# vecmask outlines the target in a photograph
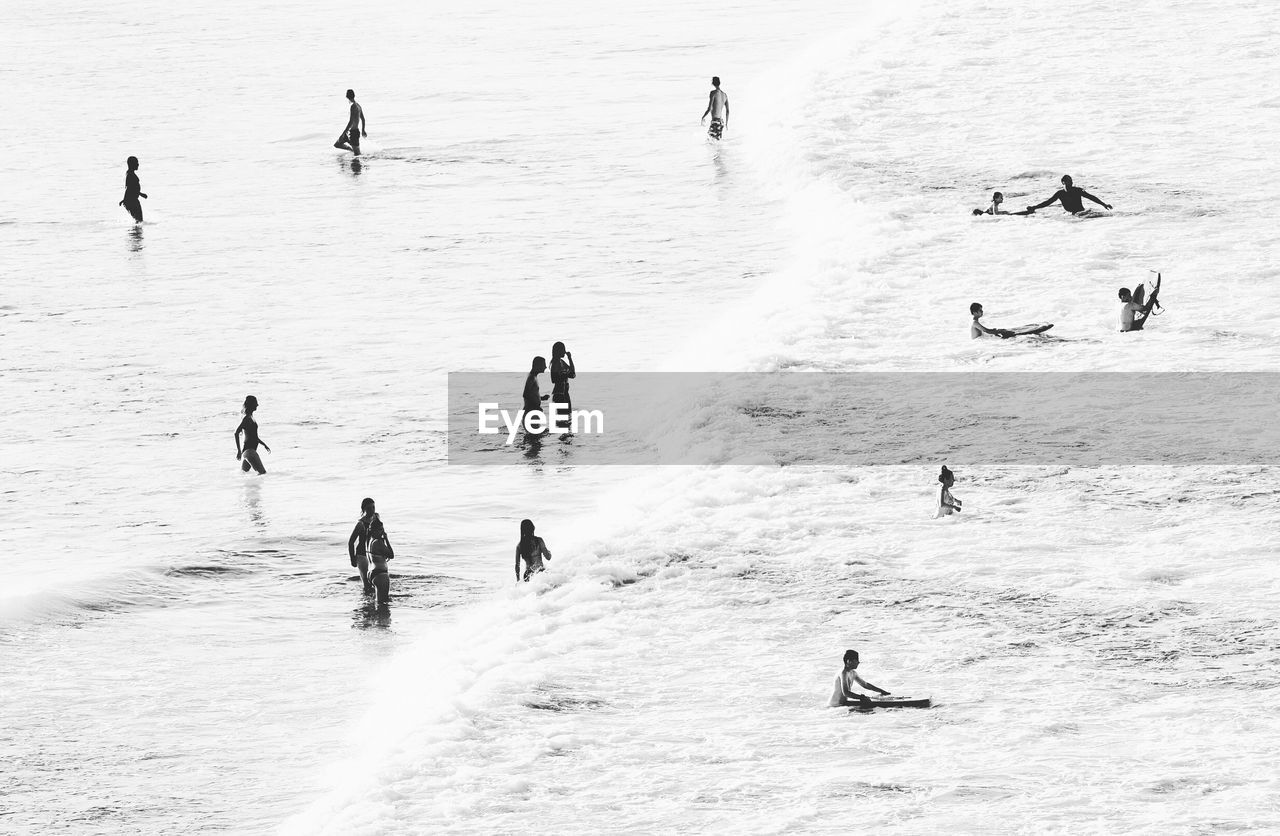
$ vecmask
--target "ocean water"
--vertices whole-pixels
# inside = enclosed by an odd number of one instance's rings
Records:
[[[2,165],[15,201],[0,212],[3,531],[19,556],[0,570],[0,830],[89,832],[837,832],[1266,832],[1280,827],[1274,764],[1280,715],[1271,704],[1279,643],[1275,472],[1263,467],[1002,467],[955,461],[964,514],[932,520],[935,465],[862,469],[780,467],[759,454],[775,424],[743,421],[724,461],[760,461],[756,467],[572,468],[572,446],[552,444],[501,469],[446,465],[444,380],[448,371],[520,371],[559,338],[585,371],[1271,371],[1277,358],[1276,229],[1267,206],[1268,153],[1280,132],[1280,11],[1264,3],[909,4],[414,5],[20,5],[0,38],[0,77],[28,117],[24,148]],[[343,547],[364,495],[375,496],[397,552],[391,614],[367,608]],[[862,650],[864,676],[895,693],[933,695],[933,710],[849,713],[824,707],[846,646]],[[1012,210],[1048,197],[1063,172],[1116,208],[1108,218],[973,218],[996,188]],[[1139,335],[1116,334],[1115,289],[1147,278],[1163,269],[1167,312]],[[241,400],[257,395],[268,476],[242,478],[230,453]],[[523,516],[534,517],[555,558],[535,584],[513,585],[510,554]],[[983,301],[991,325],[1054,322],[1055,341],[969,341],[968,302]],[[725,143],[712,147],[697,124],[711,74],[722,75],[734,109]],[[345,88],[355,87],[370,124],[362,165],[328,146],[345,123]],[[138,155],[147,223],[136,231],[116,205],[126,155]]]

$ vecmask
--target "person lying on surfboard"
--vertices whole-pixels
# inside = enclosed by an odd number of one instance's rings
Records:
[[[1061,181],[1063,188],[1056,192],[1053,196],[1039,204],[1027,207],[1027,213],[1033,213],[1037,210],[1048,206],[1056,202],[1060,202],[1063,208],[1071,214],[1078,214],[1084,211],[1083,204],[1081,198],[1086,198],[1108,210],[1112,209],[1111,205],[1104,202],[1080,188],[1073,185],[1073,181],[1070,175],[1063,175]]]
[[[1120,331],[1125,332],[1142,330],[1154,307],[1159,307],[1158,296],[1160,288],[1161,274],[1157,272],[1157,279],[1149,297],[1144,300],[1145,286],[1141,284],[1132,291],[1127,288],[1120,288],[1118,294],[1119,299],[1123,304],[1120,317]]]
[[[876,692],[883,696],[889,696],[890,692],[880,688],[862,679],[856,670],[859,664],[859,655],[856,650],[850,649],[844,653],[844,666],[842,672],[836,677],[835,688],[829,703],[829,707],[836,707],[852,705],[867,705],[871,703],[870,697],[854,689],[859,688]]]
[[[1002,192],[997,191],[993,193],[991,206],[985,209],[974,209],[972,214],[976,216],[986,215],[1026,215],[1031,214],[1029,211],[1009,212],[1000,208],[1004,200]]]

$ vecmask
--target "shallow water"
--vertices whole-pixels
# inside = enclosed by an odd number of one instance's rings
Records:
[[[843,831],[851,821],[887,832],[1198,832],[1275,829],[1277,714],[1266,705],[1278,656],[1275,491],[1268,468],[957,467],[964,515],[931,520],[935,467],[567,469],[565,449],[549,444],[523,468],[446,467],[444,373],[521,369],[559,338],[592,370],[1270,370],[1276,363],[1275,228],[1263,203],[1277,111],[1276,10],[1258,3],[1083,2],[1040,8],[994,0],[961,9],[931,2],[887,9],[687,5],[423,8],[396,3],[352,15],[347,7],[24,6],[0,39],[0,72],[33,114],[27,150],[5,164],[5,182],[29,201],[3,211],[3,533],[31,557],[1,568],[0,824],[13,830],[311,832]],[[396,600],[388,616],[365,608],[342,549],[364,495],[375,495],[396,548]],[[845,646],[862,649],[864,676],[896,693],[933,695],[934,710],[849,713],[823,707]],[[1062,172],[1117,207],[1110,218],[974,218],[967,213],[1000,188],[1014,209],[1049,196]],[[1140,335],[1115,334],[1115,287],[1141,282],[1148,268],[1165,269],[1167,313]],[[510,586],[510,551],[520,517],[533,516],[556,557],[537,584]],[[246,393],[258,395],[268,476],[240,477],[229,437]],[[967,305],[978,299],[996,326],[1051,320],[1062,341],[969,342]],[[735,112],[726,144],[711,148],[696,124],[710,73],[723,75]],[[329,145],[343,123],[348,85],[367,109],[370,152],[357,170]],[[115,202],[125,155],[139,155],[148,222],[135,234]],[[776,426],[738,423],[741,456],[756,456]]]

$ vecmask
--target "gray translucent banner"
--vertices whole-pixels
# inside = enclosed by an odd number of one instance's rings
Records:
[[[565,465],[811,464],[860,466],[946,463],[950,465],[1256,465],[1280,463],[1280,435],[1275,414],[1280,403],[1280,373],[776,373],[583,373],[571,382],[572,409],[579,414],[576,432],[511,433],[507,423],[520,420],[524,373],[450,373],[448,455],[451,465],[518,465],[534,458]],[[480,433],[482,406],[489,423],[497,432]],[[538,378],[544,394],[552,391],[546,374]]]

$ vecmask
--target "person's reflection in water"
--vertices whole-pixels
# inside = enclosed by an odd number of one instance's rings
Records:
[[[255,526],[264,527],[268,524],[260,508],[262,481],[257,480],[243,482],[244,487],[242,491],[242,503],[248,512],[250,520]]]
[[[339,160],[340,169],[345,172],[349,171],[354,176],[359,176],[362,172],[363,164],[358,158],[351,158],[341,157]]]
[[[131,253],[139,253],[143,248],[143,226],[140,224],[135,224],[130,230],[128,235],[129,249]]]
[[[371,602],[362,605],[353,610],[353,618],[352,629],[366,630],[371,629],[389,629],[391,625],[391,608],[386,605],[377,605]]]

